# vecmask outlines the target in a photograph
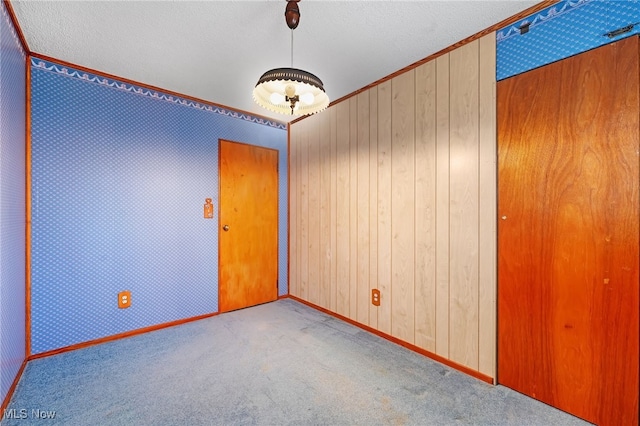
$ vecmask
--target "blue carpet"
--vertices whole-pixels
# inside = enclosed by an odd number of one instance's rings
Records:
[[[186,324],[33,361],[28,363],[1,426],[38,424],[101,425],[438,425],[588,425],[584,421],[501,386],[492,386],[290,299],[279,301]]]

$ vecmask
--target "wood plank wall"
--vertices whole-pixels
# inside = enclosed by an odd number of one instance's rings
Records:
[[[327,111],[292,124],[290,142],[290,294],[495,379],[496,339],[496,173],[495,34],[489,34],[330,107]],[[381,306],[371,304],[371,289],[381,290]]]

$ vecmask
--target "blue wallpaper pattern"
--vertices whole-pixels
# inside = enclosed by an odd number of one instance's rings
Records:
[[[279,296],[287,293],[287,133],[284,125],[179,98],[32,58],[32,333],[32,353],[38,353],[128,331],[218,311],[218,221],[219,189],[218,160],[219,138],[254,144],[279,150]],[[117,309],[117,292],[131,290],[131,308]],[[203,219],[204,198],[213,198],[214,219]]]
[[[206,104],[145,88],[121,82],[98,75],[72,69],[53,63],[47,63],[43,61],[34,60],[34,64],[39,67],[54,71],[62,75],[78,78],[83,80],[131,93],[164,101],[190,107],[196,109],[240,119],[281,129],[286,131],[286,124],[279,122],[228,109],[214,105]]]
[[[6,396],[25,358],[25,189],[25,148],[26,56],[3,2],[0,6],[0,73],[0,405]]]
[[[565,0],[502,29],[497,32],[497,80],[501,80],[576,54],[640,33],[640,0]],[[632,31],[610,39],[605,34],[631,24],[636,24]],[[529,31],[521,35],[520,28],[524,24],[529,24]]]

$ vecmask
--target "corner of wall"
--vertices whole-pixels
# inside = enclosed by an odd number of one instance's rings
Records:
[[[2,273],[0,277],[0,399],[2,409],[7,405],[25,364],[26,356],[25,340],[26,328],[25,308],[26,278],[26,220],[25,216],[26,202],[25,190],[26,186],[26,147],[26,54],[18,32],[4,2],[0,6],[0,197],[0,266]]]

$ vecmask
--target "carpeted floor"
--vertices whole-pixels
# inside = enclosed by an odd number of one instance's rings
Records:
[[[279,301],[137,336],[33,361],[27,365],[1,426],[37,424],[104,425],[318,425],[584,425],[588,423],[501,386],[491,386],[290,299]],[[54,419],[37,418],[54,412]]]

